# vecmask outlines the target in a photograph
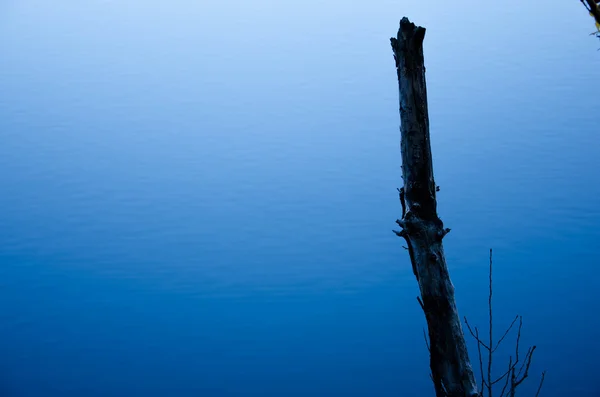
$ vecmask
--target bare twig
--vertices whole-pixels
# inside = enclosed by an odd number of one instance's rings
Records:
[[[483,394],[485,379],[484,381],[483,362],[482,357],[481,344],[479,340],[479,334],[477,328],[476,329],[476,338],[478,341],[478,355],[480,367],[481,379],[481,384],[480,391],[481,389]]]
[[[514,379],[515,380],[512,386],[513,393],[512,395],[513,397],[517,387],[528,377],[528,373],[536,346],[534,346],[529,348],[524,361],[519,371]],[[521,377],[521,371],[525,370]]]
[[[490,349],[488,345],[479,338],[478,332],[477,332],[474,333],[468,322],[466,317],[464,317],[465,323],[467,326],[468,330],[473,337],[474,338],[475,338],[477,342],[487,350],[489,351]],[[476,332],[477,330],[477,327],[475,327]]]
[[[545,378],[546,371],[543,371],[541,375],[540,383],[538,387],[537,391],[535,395],[535,397],[539,397],[539,394],[543,385]]]
[[[489,267],[489,291],[488,302],[489,324],[489,340],[487,343],[482,341],[477,327],[472,328],[465,316],[464,320],[468,330],[471,335],[477,342],[478,354],[480,363],[481,385],[481,397],[485,396],[483,391],[487,391],[487,397],[492,397],[494,385],[504,380],[504,384],[501,390],[500,397],[515,397],[518,386],[522,384],[528,376],[531,364],[536,347],[535,345],[528,349],[523,360],[520,359],[520,348],[522,325],[523,325],[522,316],[517,314],[502,336],[498,341],[494,343],[492,330],[493,324],[492,300],[493,294],[492,284],[493,280],[492,276],[493,266],[492,250],[490,248]],[[507,370],[501,375],[492,381],[492,372],[493,355],[504,340],[513,328],[517,320],[519,320],[516,338],[515,351],[514,359],[510,357]],[[482,347],[487,350],[488,354],[487,369],[487,380],[483,368]],[[545,378],[545,372],[544,370],[537,390],[536,397],[538,397]],[[517,365],[521,365],[517,372]]]
[[[500,397],[503,397],[507,387],[508,386],[510,377],[509,378],[508,373],[510,373],[512,369],[513,364],[512,361],[512,355],[509,359],[509,362],[507,374],[505,383],[501,391]]]
[[[501,343],[505,338],[508,334],[519,317],[517,314],[512,322],[503,335],[496,344],[496,345],[492,350],[493,353],[498,348]]]
[[[492,385],[497,383],[509,375],[510,371],[510,367],[507,371],[495,380],[492,383]]]

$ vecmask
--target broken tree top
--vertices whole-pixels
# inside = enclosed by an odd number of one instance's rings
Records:
[[[423,41],[425,34],[425,28],[416,25],[404,17],[400,22],[397,38],[391,38],[391,42],[398,76],[401,126],[402,175],[405,183],[404,190],[408,212],[428,220],[437,220],[435,194],[435,184],[433,176],[433,167],[431,155],[425,70],[423,55]]]
[[[397,38],[390,38],[392,46],[396,51],[397,46],[400,44],[411,42],[415,45],[421,45],[425,35],[426,30],[423,26],[418,26],[411,22],[407,17],[403,17],[400,22],[400,26]]]

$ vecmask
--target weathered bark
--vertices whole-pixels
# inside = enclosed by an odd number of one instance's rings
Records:
[[[404,185],[400,192],[402,207],[402,218],[396,221],[402,230],[395,233],[405,239],[415,275],[418,281],[421,297],[420,302],[424,311],[428,327],[431,372],[437,397],[475,397],[479,395],[466,347],[464,336],[455,302],[453,285],[450,279],[443,250],[442,239],[451,229],[445,229],[437,213],[436,192],[437,188],[434,182],[430,141],[423,47],[425,28],[416,26],[405,17],[401,20],[397,38],[391,38],[399,83],[401,127],[402,174]]]

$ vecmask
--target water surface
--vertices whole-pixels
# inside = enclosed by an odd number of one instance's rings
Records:
[[[400,212],[396,189],[400,184],[399,122],[396,78],[389,40],[403,15],[427,28],[425,45],[433,152],[440,216],[452,231],[444,241],[460,312],[485,329],[488,248],[494,247],[497,332],[516,314],[524,315],[523,343],[539,345],[525,391],[534,389],[540,370],[548,369],[544,396],[599,396],[593,372],[600,350],[596,344],[600,291],[597,252],[600,189],[597,103],[600,42],[588,36],[594,23],[577,0],[542,8],[513,0],[499,4],[465,2],[437,7],[422,2],[258,1],[191,2],[79,1],[48,2],[25,0],[0,4],[0,301],[0,395],[9,397],[150,396],[432,396],[423,332],[424,318],[415,299],[418,290],[403,243],[391,231]],[[513,351],[510,343],[496,360],[504,360]]]

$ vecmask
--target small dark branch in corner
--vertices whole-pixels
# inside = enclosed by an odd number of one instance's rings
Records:
[[[489,340],[487,344],[481,340],[477,327],[472,329],[465,316],[464,320],[470,333],[477,343],[480,363],[482,397],[483,397],[483,390],[487,391],[487,397],[492,397],[493,386],[503,380],[505,381],[499,397],[515,397],[518,386],[521,385],[528,376],[530,367],[536,347],[535,345],[528,349],[522,362],[519,357],[520,351],[519,352],[522,327],[522,316],[517,315],[513,320],[499,340],[494,345],[493,336],[491,329],[493,325],[492,306],[492,285],[493,281],[492,276],[493,265],[492,256],[492,251],[490,248],[489,271],[489,295],[488,300],[489,322],[490,331],[489,334]],[[507,370],[500,376],[492,381],[492,363],[493,355],[509,333],[513,328],[517,320],[519,320],[519,324],[516,339],[514,362],[512,356],[510,357]],[[482,346],[488,353],[487,380],[484,376],[483,365],[481,350]],[[536,397],[538,397],[545,378],[545,372],[544,370],[537,390]],[[521,364],[518,370],[517,369],[517,364]]]
[[[596,22],[600,24],[600,9],[596,4],[594,0],[580,0],[583,5],[585,6],[589,13],[593,15]]]

